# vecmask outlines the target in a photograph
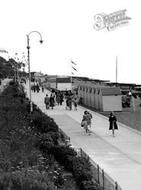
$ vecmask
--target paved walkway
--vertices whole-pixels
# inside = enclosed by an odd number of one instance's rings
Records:
[[[48,115],[52,117],[63,131],[71,138],[72,145],[78,148],[82,148],[93,160],[103,168],[108,175],[121,186],[123,190],[140,190],[141,188],[141,134],[118,122],[119,129],[116,133],[115,137],[112,136],[111,131],[108,130],[109,124],[107,118],[95,112],[91,111],[93,117],[92,122],[92,133],[90,136],[85,134],[84,130],[80,126],[81,119],[85,108],[79,106],[77,111],[71,110],[73,111],[65,110],[65,105],[61,106],[55,106],[54,110],[46,110],[43,100],[47,91],[43,92],[45,93],[40,92],[40,93],[32,93],[32,99],[40,108],[44,112]]]

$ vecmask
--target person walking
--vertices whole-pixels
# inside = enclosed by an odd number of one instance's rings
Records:
[[[53,110],[53,108],[55,104],[55,98],[54,100],[55,96],[51,93],[50,98],[50,106]]]
[[[64,100],[63,101],[64,96],[63,98],[63,94],[64,93],[60,92],[60,104],[61,106]]]
[[[47,110],[48,108],[49,110],[50,101],[50,97],[49,99],[48,95],[47,93],[44,99],[44,102]]]
[[[78,96],[75,94],[73,97],[72,102],[73,100],[74,110],[77,110],[78,100]]]
[[[69,110],[72,110],[72,95],[71,91],[68,91],[66,94],[66,109],[69,108]]]
[[[69,95],[67,90],[65,94],[66,104],[66,111],[68,107],[68,99]]]
[[[53,91],[52,89],[51,96],[55,98],[53,99],[55,99],[56,94],[54,89]]]
[[[81,123],[81,127],[84,127],[84,129],[86,133],[86,134],[90,135],[91,133],[88,126],[90,125],[88,125],[89,121],[88,116],[88,112],[86,111],[84,111],[84,113]]]
[[[59,106],[60,104],[60,92],[58,91],[56,95],[56,102]]]
[[[41,88],[43,93],[44,93],[44,86],[42,84]]]
[[[37,84],[36,89],[38,94],[40,91],[40,87],[38,83]]]
[[[72,98],[70,94],[67,99],[67,106],[68,106],[71,111],[72,109]]]
[[[109,130],[112,130],[113,138],[115,135],[115,130],[118,130],[117,121],[117,119],[114,113],[115,112],[111,112],[109,118]]]
[[[87,120],[89,128],[91,128],[91,126],[92,114],[91,113],[87,111]]]

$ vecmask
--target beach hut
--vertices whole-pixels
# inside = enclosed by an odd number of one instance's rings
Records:
[[[122,95],[119,87],[103,87],[102,89],[101,87],[101,91],[100,95],[102,100],[102,111],[122,111]]]

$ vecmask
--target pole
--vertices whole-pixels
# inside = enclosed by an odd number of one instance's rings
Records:
[[[118,190],[118,184],[119,183],[115,182],[115,190]]]
[[[27,53],[28,52],[27,56],[28,66],[29,80],[29,93],[30,107],[30,112],[32,112],[32,105],[31,92],[31,79],[30,66],[30,50],[29,39],[29,35],[27,35],[27,51],[28,49]]]
[[[116,55],[116,85],[117,87],[117,83],[118,71],[118,57]]]
[[[70,77],[71,83],[71,92],[73,88],[72,87],[72,81],[73,83],[72,74],[73,76],[72,67],[72,62],[70,62],[71,66],[70,64],[71,68],[71,79]]]
[[[98,177],[97,175],[98,179],[97,178],[98,182],[97,180],[98,184],[100,184],[99,174],[100,172],[99,165],[97,165],[97,173]]]
[[[72,90],[72,73],[71,76],[71,80],[70,78],[71,82],[71,92]]]
[[[29,92],[30,106],[30,113],[31,113],[33,109],[32,104],[31,88],[31,79],[30,64],[30,47],[29,43],[30,39],[29,41],[29,36],[33,33],[37,33],[40,37],[40,41],[39,41],[42,45],[43,42],[41,33],[37,31],[31,31],[27,36],[27,47],[28,53],[27,57],[28,65],[29,79]]]
[[[104,178],[105,178],[104,170],[102,168],[102,177],[103,183],[102,187],[103,185],[103,190],[105,190],[105,182]]]

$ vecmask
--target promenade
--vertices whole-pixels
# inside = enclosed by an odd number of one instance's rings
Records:
[[[90,111],[93,117],[92,122],[91,135],[87,135],[84,130],[80,125],[82,119],[83,113],[86,109],[80,106],[79,105],[77,111],[72,110],[72,111],[65,109],[65,103],[61,106],[56,105],[54,109],[46,110],[45,107],[44,100],[45,94],[50,92],[46,91],[43,94],[41,91],[38,93],[32,93],[32,101],[39,106],[42,111],[54,119],[61,129],[70,137],[72,145],[77,148],[82,148],[89,156],[93,160],[102,168],[103,168],[108,175],[115,181],[117,181],[120,186],[123,190],[141,190],[141,179],[140,181],[141,173],[141,133],[126,126],[118,122],[119,129],[120,130],[116,131],[115,137],[112,136],[111,131],[108,131],[109,123],[107,118],[95,112]]]

